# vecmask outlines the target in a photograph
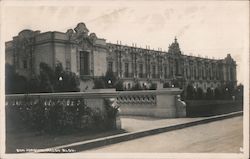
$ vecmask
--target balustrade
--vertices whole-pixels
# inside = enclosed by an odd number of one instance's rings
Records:
[[[60,112],[77,113],[81,107],[87,107],[99,114],[98,111],[105,112],[105,104],[104,99],[114,99],[110,105],[112,105],[116,102],[115,107],[120,107],[121,113],[123,115],[142,115],[160,117],[175,117],[179,116],[180,112],[186,111],[180,102],[181,101],[176,100],[176,95],[180,94],[181,90],[177,88],[166,88],[158,90],[130,91],[116,91],[111,89],[106,91],[100,90],[95,90],[95,92],[64,93],[34,94],[26,96],[27,95],[6,95],[6,108],[13,106],[18,109],[33,109],[33,107],[39,108],[39,105],[42,105],[44,109],[50,110],[52,108],[56,105],[60,105]],[[177,108],[179,107],[183,107],[183,109]]]
[[[140,115],[144,116],[163,117],[184,117],[185,115],[185,106],[183,106],[183,102],[179,100],[176,99],[176,96],[181,92],[179,88],[165,88],[165,89],[141,91],[118,91],[117,94],[117,104],[119,105],[121,112],[119,112],[123,115]]]
[[[156,95],[138,95],[134,94],[134,95],[129,94],[127,95],[121,95],[117,97],[117,104],[150,104],[155,105],[156,103]]]

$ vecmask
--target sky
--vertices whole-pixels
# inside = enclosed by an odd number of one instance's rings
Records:
[[[177,37],[181,50],[183,54],[213,58],[225,58],[229,53],[237,61],[237,78],[239,82],[244,83],[244,71],[246,64],[244,61],[249,52],[249,2],[245,1],[176,1],[135,1],[137,2],[126,1],[94,1],[90,2],[86,1],[81,3],[77,1],[74,3],[40,3],[18,4],[9,4],[3,7],[2,13],[3,29],[2,36],[5,41],[11,40],[13,36],[16,36],[22,29],[40,30],[41,32],[52,31],[58,31],[65,32],[69,29],[74,29],[79,22],[84,22],[90,31],[95,33],[100,38],[104,38],[109,42],[116,43],[118,39],[122,44],[131,45],[134,43],[139,47],[145,48],[147,44],[152,49],[158,49],[167,50],[169,45],[174,41],[175,36]]]

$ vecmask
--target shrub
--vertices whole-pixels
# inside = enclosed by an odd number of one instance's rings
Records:
[[[78,78],[75,73],[67,71],[64,71],[62,66],[61,63],[58,63],[55,68],[55,70],[53,70],[50,66],[45,63],[40,63],[40,74],[38,75],[32,75],[32,76],[29,80],[24,77],[17,74],[14,69],[13,66],[6,64],[6,80],[5,78],[6,84],[6,92],[7,94],[20,93],[42,93],[61,92],[74,92],[79,91],[79,87],[80,83]],[[61,77],[61,81],[60,82],[59,77]]]
[[[201,100],[204,98],[204,93],[202,88],[199,87],[197,88],[196,99]]]
[[[106,88],[105,85],[104,81],[102,80],[104,79],[98,78],[96,79],[94,79],[94,85],[93,89],[101,89]]]
[[[214,93],[214,98],[218,100],[221,99],[223,99],[221,89],[217,88],[215,88]]]
[[[206,97],[206,99],[210,100],[213,99],[214,96],[213,91],[211,88],[207,88]]]
[[[163,84],[163,88],[170,88],[170,84],[168,82]]]
[[[149,90],[156,90],[157,88],[157,83],[151,83],[150,88],[149,86]]]
[[[113,72],[111,71],[107,71],[104,77],[103,76],[104,85],[105,83],[105,88],[115,88],[115,85],[117,81],[117,79]],[[108,82],[110,79],[111,83],[108,83]]]
[[[120,80],[116,82],[118,83],[115,84],[116,91],[123,91],[124,90],[123,86],[123,82],[124,81]]]
[[[138,81],[137,80],[132,88],[132,90],[136,91],[137,90],[142,90],[143,89]]]
[[[28,91],[27,88],[28,84],[27,86],[27,79],[23,76],[20,75],[16,73],[14,67],[8,64],[6,64],[5,67],[5,90],[6,94],[19,93],[26,93]]]
[[[7,100],[6,110],[7,126],[11,126],[15,128],[23,128],[43,132],[55,134],[60,133],[67,133],[79,130],[84,131],[95,130],[95,131],[108,129],[114,126],[114,122],[118,111],[118,106],[112,106],[105,101],[105,107],[106,111],[102,112],[97,109],[91,109],[85,105],[85,100],[77,97],[68,99],[63,99],[59,97],[42,99],[43,98],[34,98],[26,96],[26,97],[18,99],[18,103],[16,100]]]
[[[189,84],[186,89],[186,99],[191,100],[195,99],[195,92],[196,94],[194,87],[190,84]]]

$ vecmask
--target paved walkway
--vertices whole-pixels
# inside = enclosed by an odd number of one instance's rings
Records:
[[[112,153],[117,152],[115,153],[140,152],[156,152],[160,153],[173,152],[186,152],[191,153],[198,152],[202,153],[206,152],[221,153],[240,153],[243,145],[243,117],[241,116],[218,121],[177,130],[165,133],[161,133],[159,134],[136,139],[102,147],[97,148],[82,152],[93,153],[97,153],[101,152]]]
[[[128,132],[133,132],[145,130],[152,129],[156,128],[169,126],[174,125],[186,123],[194,121],[197,121],[201,119],[206,119],[204,118],[183,118],[165,119],[148,117],[136,116],[122,116],[121,118],[122,128]]]
[[[236,112],[234,113],[217,116],[201,118],[188,118],[166,119],[161,119],[145,117],[131,117],[125,116],[121,117],[122,127],[126,132],[127,133],[100,138],[94,139],[92,140],[82,141],[70,144],[58,146],[56,147],[52,147],[52,149],[64,149],[68,148],[73,149],[78,152],[81,151],[89,149],[94,149],[97,147],[106,146],[111,144],[115,144],[120,142],[124,142],[130,140],[134,140],[140,138],[144,138],[148,136],[149,135],[153,135],[165,132],[170,131],[186,128],[191,126],[195,126],[212,122],[233,117],[236,116],[242,115],[242,112]]]

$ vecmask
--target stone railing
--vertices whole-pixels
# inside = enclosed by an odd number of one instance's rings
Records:
[[[40,99],[46,107],[51,105],[53,100],[55,100],[60,103],[64,106],[72,106],[80,102],[84,102],[88,107],[93,108],[98,108],[103,111],[103,100],[105,99],[109,99],[116,98],[117,95],[114,89],[97,89],[99,90],[95,90],[87,92],[77,92],[57,93],[46,93],[22,94],[18,94],[6,95],[5,106],[12,105],[19,105],[25,102],[28,102],[24,99],[28,99],[28,101],[32,104],[36,104]]]
[[[184,102],[180,100],[179,96],[181,92],[181,90],[177,88],[167,88],[165,89],[154,90],[132,91],[118,91],[117,102],[117,103],[120,107],[120,114],[123,115],[140,115],[144,116],[161,117],[168,118],[181,117],[185,117],[186,115],[186,106]]]
[[[149,92],[143,93],[141,92],[143,91],[137,91],[137,93],[140,92],[139,94],[135,94],[135,92],[131,92],[132,91],[128,92],[119,92],[119,96],[117,98],[117,104],[130,104],[135,105],[133,104],[144,105],[155,105],[156,103],[156,94],[153,94]],[[141,93],[143,94],[140,94]]]

